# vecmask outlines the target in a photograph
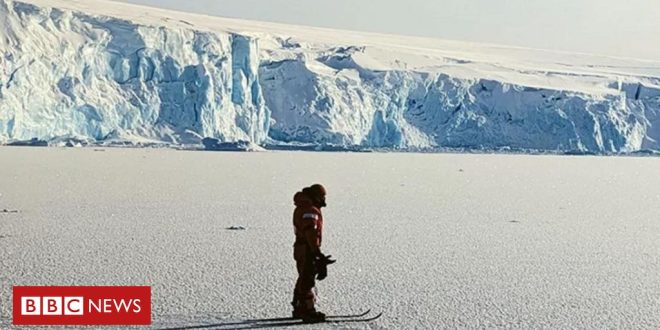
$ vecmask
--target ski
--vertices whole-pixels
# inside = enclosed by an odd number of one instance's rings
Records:
[[[382,312],[374,316],[365,318],[363,317],[359,317],[339,318],[335,318],[325,319],[327,320],[323,323],[338,323],[359,322],[369,322],[374,321],[380,318],[383,314]]]
[[[364,312],[359,314],[338,315],[334,315],[326,316],[327,319],[349,318],[358,318],[363,317],[370,313],[371,311],[371,309],[369,309]]]
[[[366,323],[374,321],[380,318],[384,313],[380,313],[376,315],[371,317],[358,316],[358,317],[352,316],[354,317],[331,316],[327,317],[325,321],[309,323],[305,323],[301,320],[288,320],[284,321],[268,322],[260,322],[250,323],[248,329],[266,328],[281,327],[296,326],[305,325],[328,324],[362,323]]]
[[[298,319],[291,317],[283,317],[279,318],[271,318],[257,319],[246,321],[246,323],[254,323],[273,322],[294,321]],[[358,314],[333,315],[326,316],[326,319],[331,320],[335,319],[352,318],[358,318],[363,317],[370,313],[372,309],[370,309]]]

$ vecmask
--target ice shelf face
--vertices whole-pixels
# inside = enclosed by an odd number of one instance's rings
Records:
[[[227,140],[264,141],[268,130],[268,113],[262,96],[258,78],[259,59],[256,40],[241,35],[198,32],[191,29],[173,29],[138,25],[122,19],[94,16],[55,9],[41,8],[24,3],[2,1],[0,10],[5,38],[2,42],[5,72],[2,78],[2,97],[0,105],[0,135],[6,139],[49,139],[68,136],[96,140],[140,137],[174,143],[185,143],[187,138],[198,136],[218,137]]]
[[[0,143],[36,139],[56,143],[73,140],[85,143],[123,141],[129,144],[158,143],[177,145],[201,145],[203,138],[214,138],[220,143],[251,143],[257,145],[328,145],[347,148],[377,148],[409,150],[444,148],[529,150],[563,152],[617,153],[660,149],[660,62],[611,58],[393,36],[358,34],[344,37],[344,32],[310,28],[305,30],[289,26],[223,19],[95,0],[82,2],[30,0],[24,2],[0,0]]]

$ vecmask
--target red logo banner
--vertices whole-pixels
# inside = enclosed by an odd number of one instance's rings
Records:
[[[13,325],[151,325],[151,288],[147,286],[73,286],[69,287],[59,286],[13,286]]]

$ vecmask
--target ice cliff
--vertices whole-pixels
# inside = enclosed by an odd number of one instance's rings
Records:
[[[561,152],[616,153],[660,149],[660,62],[618,59],[436,41],[372,35],[344,37],[344,32],[244,22],[93,0],[89,1],[0,0],[0,143],[31,140],[54,141],[156,143],[179,145],[201,145],[204,138],[213,138],[219,143],[251,143],[259,145],[307,145],[414,150],[443,148],[531,150]]]

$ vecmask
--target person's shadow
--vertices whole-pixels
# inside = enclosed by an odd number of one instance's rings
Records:
[[[157,329],[160,330],[185,330],[208,329],[269,329],[308,325],[315,323],[304,323],[299,319],[294,319],[290,317],[284,317],[282,318],[266,318],[237,321],[230,321],[223,323],[200,325],[196,325],[177,327],[165,328]],[[356,322],[354,323],[370,322],[380,318],[384,314],[382,313],[372,317],[359,319],[371,312],[371,309],[370,309],[360,314],[346,315],[341,315],[329,316],[333,319],[326,322],[317,323],[320,324],[324,323],[326,324],[336,322]],[[358,318],[358,319],[346,320],[346,318]]]
[[[158,329],[161,330],[184,330],[207,329],[256,329],[289,327],[301,325],[308,325],[299,320],[294,320],[290,318],[275,318],[271,319],[256,319],[221,323],[204,325],[195,325],[179,327],[166,328]]]

